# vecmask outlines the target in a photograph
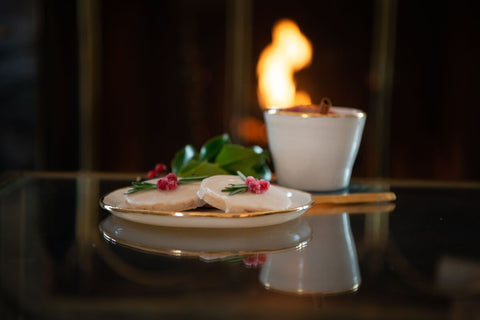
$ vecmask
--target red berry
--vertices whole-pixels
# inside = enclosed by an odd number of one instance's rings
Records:
[[[248,186],[249,191],[253,193],[259,194],[268,191],[270,184],[269,182],[263,179],[259,180],[255,180],[254,178],[250,177],[248,177],[245,181]]]
[[[256,181],[256,179],[254,177],[250,176],[248,176],[245,180],[245,184],[249,185],[251,183]]]
[[[150,179],[155,178],[157,174],[154,170],[150,170],[147,175],[148,178]]]
[[[175,190],[177,187],[177,181],[172,180],[168,180],[167,183],[167,189],[170,190]]]
[[[261,264],[265,263],[267,260],[267,255],[265,254],[258,254],[258,263]]]
[[[157,189],[162,190],[167,190],[168,181],[164,178],[162,178],[158,180],[157,185]]]
[[[261,193],[260,185],[258,181],[253,181],[248,184],[248,188],[250,192],[255,193]]]
[[[158,180],[157,185],[157,189],[162,190],[173,190],[177,189],[177,179],[175,174],[170,174]]]
[[[177,182],[178,180],[177,176],[175,176],[177,175],[173,173],[170,173],[164,177],[169,181],[173,181]]]
[[[259,180],[260,190],[263,192],[269,191],[268,190],[270,186],[270,183],[267,181],[263,179],[261,179]]]
[[[155,168],[155,172],[160,175],[161,174],[165,173],[167,170],[167,169],[166,165],[162,163],[157,163],[159,164],[156,164]]]
[[[266,262],[267,258],[267,255],[265,254],[250,254],[252,255],[247,255],[243,260],[244,263],[247,268],[256,268]]]
[[[258,259],[257,255],[253,254],[251,255],[249,255],[244,258],[243,261],[246,267],[251,268],[256,268],[258,264]]]

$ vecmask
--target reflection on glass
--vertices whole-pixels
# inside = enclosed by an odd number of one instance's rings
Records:
[[[146,252],[176,256],[194,256],[206,261],[215,261],[238,256],[243,256],[289,249],[294,248],[308,241],[311,236],[311,230],[309,224],[303,219],[298,219],[285,223],[266,227],[229,229],[187,228],[180,228],[153,226],[135,223],[111,215],[100,223],[99,228],[106,240],[110,242]]]
[[[303,217],[308,221],[312,230],[312,238],[303,249],[269,253],[260,273],[260,281],[266,288],[286,292],[300,294],[330,294],[357,291],[361,281],[355,245],[352,235],[348,213],[330,215],[310,216]]]

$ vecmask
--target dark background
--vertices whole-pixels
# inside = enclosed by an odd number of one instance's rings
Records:
[[[230,59],[231,19],[235,0],[177,1],[98,1],[99,25],[93,29],[99,40],[96,50],[98,54],[97,77],[92,78],[99,85],[91,120],[86,125],[81,116],[80,64],[79,9],[75,1],[22,0],[0,2],[0,170],[94,170],[135,172],[149,170],[157,161],[169,162],[176,150],[188,143],[198,146],[213,135],[229,132],[237,143],[251,144],[235,131],[236,114],[231,112]],[[241,53],[248,63],[243,108],[240,113],[262,120],[255,94],[255,65],[261,51],[271,40],[271,27],[280,18],[292,18],[314,45],[312,65],[296,74],[298,88],[308,91],[316,103],[323,96],[329,96],[336,105],[354,106],[366,111],[369,117],[353,175],[456,180],[480,180],[479,125],[480,115],[478,97],[480,66],[479,20],[472,2],[451,0],[431,2],[399,1],[395,10],[396,22],[392,96],[383,130],[378,130],[370,115],[375,113],[371,77],[375,1],[286,1],[259,0],[250,2],[249,45]],[[85,169],[80,160],[86,147],[93,152],[93,163]],[[87,125],[94,134],[88,146],[83,145],[81,131]],[[375,143],[376,137],[386,137],[386,144],[381,146],[382,159],[378,160]]]

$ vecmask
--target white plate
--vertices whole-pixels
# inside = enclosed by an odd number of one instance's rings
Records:
[[[110,242],[146,252],[176,256],[194,256],[206,261],[222,260],[234,256],[271,252],[277,252],[293,248],[307,243],[311,236],[311,228],[305,219],[298,219],[283,224],[256,228],[234,229],[180,228],[155,226],[135,223],[110,215],[100,223],[99,228],[104,238]]]
[[[114,190],[100,200],[100,206],[115,215],[123,219],[144,224],[161,226],[178,227],[205,228],[240,228],[259,227],[280,224],[294,219],[300,216],[308,210],[313,204],[312,196],[308,193],[298,190],[282,188],[288,191],[288,195],[291,199],[291,204],[290,208],[284,210],[240,213],[225,213],[221,211],[210,208],[205,208],[179,212],[171,211],[155,211],[149,210],[128,208],[125,204],[125,198],[124,194],[129,187]]]

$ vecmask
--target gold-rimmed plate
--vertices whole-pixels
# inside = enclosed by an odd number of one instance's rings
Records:
[[[287,209],[283,210],[236,213],[226,213],[222,211],[211,208],[204,208],[185,211],[163,211],[139,209],[128,208],[125,204],[125,193],[128,187],[113,191],[100,199],[100,206],[111,213],[120,218],[131,221],[144,224],[160,226],[177,227],[202,228],[244,228],[268,226],[279,224],[295,219],[305,213],[313,204],[312,196],[308,193],[297,190],[284,188],[291,200],[291,206]]]

